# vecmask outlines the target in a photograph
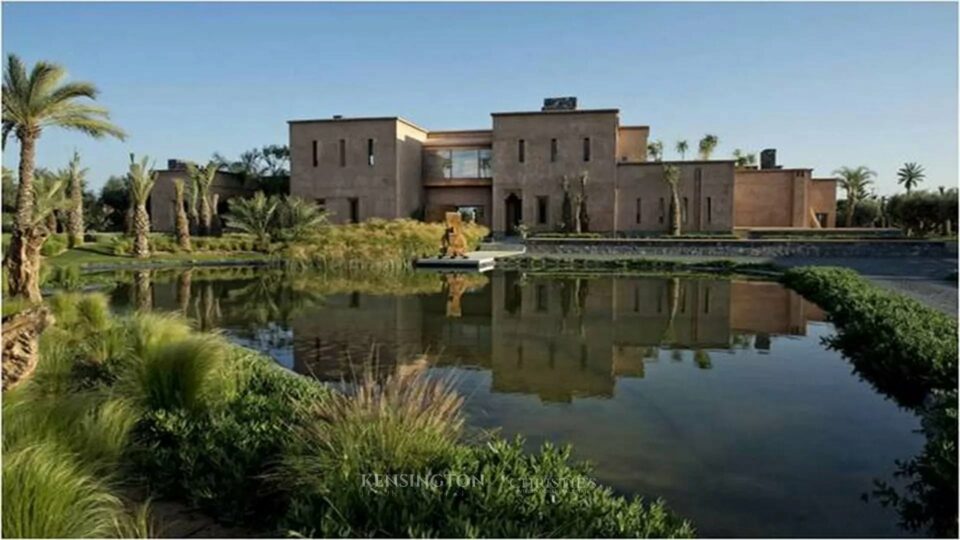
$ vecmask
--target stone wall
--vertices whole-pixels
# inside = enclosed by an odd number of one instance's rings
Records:
[[[789,256],[812,257],[943,257],[954,256],[956,249],[949,246],[948,242],[915,240],[767,240],[757,239],[747,240],[685,239],[681,240],[661,239],[528,239],[526,243],[527,256],[548,255],[677,256],[732,257],[784,257]]]

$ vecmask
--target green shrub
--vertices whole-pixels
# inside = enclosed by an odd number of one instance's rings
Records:
[[[134,455],[135,468],[156,493],[184,500],[226,521],[239,521],[266,527],[274,527],[288,501],[268,477],[274,463],[280,459],[294,432],[301,424],[303,405],[322,401],[327,394],[326,388],[316,382],[288,372],[253,353],[244,353],[231,358],[231,368],[244,372],[246,376],[235,398],[217,409],[200,411],[158,410],[147,413],[136,433],[137,445]]]
[[[918,404],[932,389],[953,390],[957,388],[957,321],[910,298],[889,291],[871,283],[852,270],[826,267],[804,267],[788,270],[783,277],[784,283],[823,307],[838,328],[838,335],[830,341],[832,346],[844,352],[854,363],[855,368],[882,391],[897,398],[900,402],[909,405]]]
[[[587,476],[588,468],[569,463],[569,448],[557,449],[549,445],[532,454],[524,452],[522,441],[495,441],[482,446],[464,447],[448,455],[444,468],[405,470],[409,482],[418,477],[427,481],[412,487],[371,478],[373,469],[365,479],[358,477],[319,480],[333,483],[322,490],[300,489],[284,524],[296,534],[312,536],[469,537],[688,537],[694,534],[691,525],[673,515],[659,501],[651,504],[615,496],[609,489],[597,485]]]
[[[67,250],[68,246],[67,238],[65,234],[55,234],[49,236],[41,247],[41,254],[45,257],[53,257],[62,253]]]

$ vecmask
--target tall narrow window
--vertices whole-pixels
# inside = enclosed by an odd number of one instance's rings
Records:
[[[538,284],[536,290],[536,310],[539,312],[548,312],[548,305],[547,286],[544,284]]]
[[[339,139],[339,159],[340,167],[346,167],[346,143],[345,139]]]
[[[681,218],[683,223],[686,224],[688,219],[688,197],[683,197],[682,203],[682,207]]]
[[[546,225],[548,222],[548,196],[537,196],[537,223],[541,225]]]
[[[519,139],[518,144],[518,160],[521,164],[525,162],[525,139]]]
[[[711,223],[712,221],[712,200],[711,196],[706,198],[707,223]]]
[[[551,139],[550,154],[550,162],[557,162],[558,152],[558,140],[555,138]]]
[[[706,287],[705,291],[704,300],[704,313],[709,315],[710,311],[710,292],[711,292],[709,287]]]
[[[368,166],[374,166],[374,139],[370,138],[371,139],[367,139],[367,156]]]
[[[318,140],[312,140],[312,159],[313,167],[317,167],[319,162]]]
[[[591,148],[590,139],[591,138],[587,137],[583,139],[583,162],[589,162],[591,158]]]
[[[318,210],[322,212],[326,210],[326,199],[324,198],[318,198],[317,200],[316,198],[316,203]]]
[[[659,218],[658,220],[660,224],[663,224],[665,220],[665,201],[663,197],[659,198]]]
[[[636,223],[641,225],[642,221],[642,199],[637,197],[636,202]]]
[[[359,223],[359,198],[349,198],[349,214],[351,223]]]

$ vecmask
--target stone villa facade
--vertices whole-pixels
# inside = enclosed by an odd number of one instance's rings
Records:
[[[372,218],[417,218],[440,221],[445,211],[468,212],[498,235],[511,234],[521,222],[532,231],[556,231],[562,221],[563,177],[569,178],[571,194],[580,192],[579,175],[588,175],[585,191],[589,231],[610,234],[650,233],[668,230],[670,190],[663,179],[663,166],[668,163],[679,167],[683,230],[687,232],[729,232],[736,228],[812,228],[836,226],[836,179],[813,177],[811,168],[780,168],[766,151],[761,167],[737,168],[733,160],[647,161],[649,126],[621,125],[618,109],[577,110],[574,100],[546,100],[542,111],[492,113],[492,129],[455,131],[430,131],[399,117],[318,119],[290,121],[291,193],[317,202],[330,212],[334,223],[356,222]]]

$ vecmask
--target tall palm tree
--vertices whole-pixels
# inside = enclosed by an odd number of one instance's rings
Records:
[[[917,163],[913,162],[907,162],[897,171],[898,183],[904,185],[908,194],[910,193],[912,189],[921,183],[925,178],[925,172],[923,167]]]
[[[193,184],[194,194],[199,204],[199,218],[198,231],[200,235],[209,235],[211,232],[213,213],[211,205],[210,190],[215,179],[220,165],[215,161],[210,161],[204,168],[200,168],[191,163],[187,164],[187,168]]]
[[[681,233],[681,220],[679,196],[679,191],[680,173],[679,168],[673,165],[664,165],[663,178],[668,185],[671,191],[670,216],[670,234],[678,237]]]
[[[149,244],[150,220],[146,205],[156,181],[157,174],[149,163],[149,159],[146,155],[137,163],[134,154],[130,154],[130,166],[127,181],[131,204],[133,208],[133,229],[135,237],[133,249],[134,256],[138,258],[145,258],[150,256]]]
[[[79,153],[75,151],[66,171],[66,174],[69,186],[68,235],[68,246],[72,248],[82,245],[84,233],[83,196],[83,186],[86,174],[88,169],[80,167],[80,157]]]
[[[185,201],[184,197],[185,189],[185,184],[182,179],[176,178],[173,182],[175,191],[176,217],[176,235],[178,246],[185,251],[191,251],[191,243],[188,218],[185,208]]]
[[[125,137],[124,131],[110,123],[108,110],[79,101],[84,98],[95,99],[99,91],[92,84],[84,82],[62,83],[67,72],[60,66],[42,61],[35,64],[29,74],[18,56],[9,54],[4,67],[2,94],[2,144],[4,148],[8,136],[12,133],[20,143],[19,170],[19,187],[17,195],[17,205],[10,245],[5,255],[10,295],[22,295],[33,301],[39,301],[39,258],[28,261],[27,238],[37,236],[28,227],[34,220],[33,178],[34,174],[36,144],[43,130],[48,127],[59,127],[78,131],[96,138],[111,136],[121,139]]]
[[[699,142],[699,155],[702,160],[709,160],[719,141],[717,135],[707,134]]]
[[[649,158],[655,161],[662,161],[663,153],[663,143],[659,139],[648,144],[648,152]]]
[[[685,140],[677,141],[675,148],[681,157],[681,160],[685,160],[685,154],[688,150],[688,142]]]
[[[832,173],[840,177],[839,186],[845,190],[847,203],[846,208],[845,227],[851,227],[853,223],[853,219],[856,206],[862,200],[867,197],[867,187],[872,183],[872,179],[876,176],[875,172],[865,166],[861,166],[854,168],[846,166],[836,170]]]

